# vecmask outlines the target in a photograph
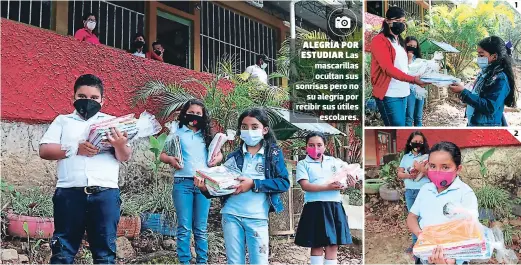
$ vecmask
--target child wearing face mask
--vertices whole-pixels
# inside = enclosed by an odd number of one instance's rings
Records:
[[[473,86],[472,90],[468,90],[460,83],[451,85],[450,88],[453,92],[459,94],[460,99],[467,104],[466,115],[468,122],[468,126],[508,126],[507,122],[504,116],[504,106],[515,107],[517,99],[515,79],[511,59],[504,41],[500,37],[494,36],[483,39],[478,45],[478,55],[477,62],[481,70]]]
[[[159,156],[162,162],[170,165],[174,168],[173,201],[176,212],[177,224],[177,251],[180,264],[189,264],[192,258],[190,241],[192,232],[194,236],[196,249],[196,260],[197,264],[205,264],[208,260],[207,220],[211,201],[204,196],[194,185],[194,178],[196,170],[214,166],[222,160],[222,153],[219,153],[207,166],[208,147],[211,143],[210,118],[206,108],[202,102],[196,99],[187,101],[182,107],[179,116],[179,128],[174,132],[179,138],[183,160],[183,166],[180,165],[180,158],[169,156],[164,152]]]
[[[420,190],[425,184],[430,182],[426,176],[416,181],[417,175],[411,173],[408,169],[414,168],[417,172],[426,173],[426,167],[421,165],[419,162],[424,159],[424,155],[428,152],[429,148],[427,140],[421,131],[414,131],[408,138],[404,151],[405,153],[400,163],[397,174],[398,178],[404,180],[405,188],[405,200],[408,211],[410,211],[417,197]],[[412,244],[406,251],[408,254],[412,253],[412,248],[417,240],[416,234],[412,234]]]
[[[83,25],[84,27],[76,31],[75,36],[74,34],[75,39],[82,41],[85,41],[94,44],[100,44],[100,42],[94,31],[96,27],[96,17],[93,13],[89,13],[84,15],[83,20]]]
[[[421,127],[423,118],[423,109],[425,100],[425,96],[417,92],[424,89],[414,84],[410,84],[410,94],[407,98],[406,119],[405,126],[410,126]],[[415,36],[409,36],[405,38],[405,42],[409,65],[419,58],[422,58],[419,42]]]
[[[146,46],[145,37],[144,35],[140,33],[136,33],[135,38],[134,36],[134,41],[132,44],[132,48],[130,52],[135,56],[141,57],[144,58],[146,57]]]
[[[326,140],[324,135],[318,132],[314,132],[306,135],[306,145],[307,157],[303,160],[299,161],[297,165],[296,179],[299,183],[305,192],[304,198],[305,204],[298,227],[295,240],[296,245],[303,247],[311,248],[311,264],[337,264],[337,253],[339,245],[352,244],[352,239],[347,220],[347,216],[341,202],[342,198],[340,191],[345,188],[339,183],[329,183],[328,179],[338,172],[345,163],[339,159],[324,154]],[[351,187],[356,181],[350,176],[348,176],[348,183]]]
[[[100,112],[104,101],[104,90],[102,81],[94,75],[89,74],[78,77],[74,85],[74,106],[76,110],[72,114],[59,115],[50,125],[40,142],[39,154],[42,159],[58,161],[57,172],[58,180],[53,198],[54,220],[55,229],[51,243],[52,255],[50,264],[72,264],[82,241],[86,230],[94,263],[114,264],[116,257],[116,235],[120,214],[120,193],[118,185],[119,169],[119,163],[129,160],[131,153],[131,149],[127,141],[127,134],[112,128],[107,140],[112,146],[115,152],[108,152],[98,153],[98,148],[92,144],[82,139],[84,133],[91,125],[114,117]]]
[[[444,207],[451,204],[460,205],[477,220],[478,216],[478,204],[476,195],[470,187],[460,179],[458,175],[461,171],[462,167],[461,162],[461,152],[458,146],[450,142],[440,142],[432,147],[429,153],[429,158],[427,175],[431,182],[424,185],[420,190],[407,218],[407,225],[410,231],[416,236],[421,237],[422,229],[427,226],[445,223],[451,220],[444,212]],[[442,249],[438,248],[433,251],[433,255],[429,259],[429,264],[461,264],[468,261],[449,259],[444,258]],[[421,264],[420,260],[416,258],[416,264]]]
[[[221,197],[222,207],[221,214],[227,260],[227,264],[246,264],[246,247],[248,250],[250,264],[269,264],[269,231],[268,222],[269,212],[280,213],[284,208],[279,194],[288,190],[290,183],[282,151],[276,144],[275,136],[269,125],[269,119],[267,114],[263,109],[253,108],[241,114],[238,121],[240,131],[241,145],[228,156],[224,165],[228,167],[242,172],[242,177],[238,178],[240,182],[233,195]],[[197,185],[207,197],[211,197],[207,190],[203,180],[196,180]]]

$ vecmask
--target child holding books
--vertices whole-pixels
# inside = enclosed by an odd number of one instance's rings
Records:
[[[402,159],[399,166],[397,175],[399,179],[403,179],[405,186],[405,200],[408,211],[410,211],[422,186],[425,184],[430,182],[427,176],[419,178],[418,174],[426,174],[427,170],[423,163],[422,163],[424,159],[428,159],[428,155],[426,155],[429,150],[428,142],[424,135],[419,131],[414,131],[408,138],[405,148],[405,154]],[[417,240],[416,235],[412,234],[412,244],[406,251],[408,254],[412,253],[412,249]]]
[[[107,139],[113,148],[113,152],[106,152],[100,153],[97,147],[82,138],[85,132],[92,124],[113,118],[112,116],[100,112],[104,102],[104,89],[102,81],[94,75],[88,74],[79,77],[74,84],[74,106],[76,110],[72,114],[59,115],[50,125],[40,142],[39,153],[40,157],[46,160],[58,161],[57,173],[58,177],[56,190],[53,197],[54,219],[55,230],[51,242],[52,255],[50,264],[72,264],[79,248],[86,230],[94,264],[114,264],[116,257],[116,233],[120,215],[120,193],[118,185],[119,169],[119,163],[128,160],[131,155],[131,149],[128,143],[126,133],[122,133],[115,128],[111,128],[111,133],[107,135]]]
[[[270,127],[268,115],[263,109],[253,108],[241,114],[238,121],[240,132],[241,143],[237,150],[228,155],[225,166],[242,172],[243,177],[237,178],[240,182],[233,195],[223,196],[221,213],[227,260],[228,264],[246,264],[246,246],[248,249],[250,264],[269,264],[269,237],[268,218],[269,212],[282,212],[283,204],[280,198],[280,193],[288,191],[290,182],[282,151],[276,144],[276,140],[273,132]],[[211,197],[202,179],[195,179],[196,184],[207,197]]]
[[[458,175],[461,171],[462,167],[461,162],[461,152],[458,146],[450,142],[440,142],[432,147],[429,153],[429,158],[427,175],[431,182],[424,185],[420,190],[407,218],[407,224],[410,231],[416,236],[421,238],[422,229],[427,226],[441,224],[450,221],[450,218],[444,214],[444,208],[448,205],[453,204],[460,205],[477,220],[478,216],[478,204],[476,195],[470,187],[460,179]],[[438,248],[433,251],[433,255],[429,259],[429,264],[460,264],[465,261],[444,258],[442,249]],[[421,264],[421,259],[416,259],[416,264]]]
[[[208,166],[206,162],[208,157],[208,147],[212,141],[210,129],[210,117],[203,103],[199,100],[189,100],[181,109],[179,117],[179,127],[175,133],[179,138],[183,162],[183,166],[180,165],[180,158],[169,156],[165,153],[161,154],[160,158],[163,163],[169,164],[175,169],[174,173],[173,198],[174,206],[176,210],[177,224],[177,250],[180,264],[189,264],[192,258],[190,247],[190,242],[192,231],[194,235],[197,256],[196,259],[197,264],[205,264],[208,260],[207,220],[211,201],[204,196],[194,185],[194,181],[195,171],[202,168],[206,168],[214,166],[222,160],[222,153],[219,153]]]
[[[339,245],[352,244],[352,239],[347,220],[347,216],[341,202],[342,198],[340,191],[346,187],[336,182],[331,183],[327,180],[332,177],[334,173],[339,171],[345,162],[330,156],[324,155],[326,141],[325,137],[322,133],[314,132],[307,135],[306,140],[307,158],[298,162],[296,177],[297,181],[305,192],[305,204],[298,227],[295,242],[299,246],[311,248],[311,265],[324,264],[324,251],[325,253],[325,264],[337,264],[337,253]],[[355,185],[355,180],[350,176],[348,176],[348,185]]]

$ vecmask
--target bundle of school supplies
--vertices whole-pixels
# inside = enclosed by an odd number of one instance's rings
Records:
[[[217,166],[211,168],[205,169],[201,169],[196,171],[197,176],[195,177],[203,178],[207,189],[211,196],[222,196],[231,194],[235,191],[235,187],[241,183],[236,179],[241,176],[241,172],[226,166]]]
[[[454,83],[460,82],[461,80],[450,75],[442,74],[440,72],[440,68],[439,63],[435,60],[439,58],[434,57],[432,60],[418,59],[415,60],[409,65],[408,74],[414,76],[419,76],[422,81],[427,83],[431,83],[436,86],[441,87],[445,87]]]
[[[461,82],[461,79],[459,79],[450,75],[443,74],[437,73],[429,73],[431,74],[426,74],[421,76],[420,78],[423,82],[430,83],[438,87],[444,87],[448,86],[452,84]]]
[[[210,163],[214,158],[221,150],[221,149],[226,142],[227,141],[232,140],[235,138],[236,132],[232,130],[227,130],[227,134],[221,133],[217,133],[210,144],[208,150],[208,158],[207,163],[210,164]]]
[[[140,115],[139,119],[134,118],[134,114],[130,114],[119,117],[117,117],[106,120],[90,125],[88,129],[85,133],[84,139],[88,141],[99,149],[101,153],[111,150],[112,146],[108,140],[108,135],[111,134],[111,129],[114,128],[118,130],[122,133],[127,133],[127,138],[129,143],[138,138],[147,137],[158,133],[162,128],[160,124],[153,115],[145,111]]]
[[[460,207],[449,207],[453,209],[444,208],[444,212],[439,214],[444,214],[450,218],[448,222],[437,225],[427,226],[423,228],[418,240],[413,249],[414,255],[419,258],[426,264],[434,249],[441,245],[445,258],[467,261],[475,260],[486,261],[492,257],[494,250],[496,250],[496,257],[501,264],[503,260],[508,264],[517,264],[517,257],[514,251],[505,248],[503,235],[501,231],[498,227],[490,228],[483,226],[478,220],[476,214],[470,214]]]
[[[179,159],[179,164],[182,168],[184,166],[184,162],[182,152],[181,146],[180,142],[179,137],[176,133],[176,132],[179,127],[179,123],[180,122],[176,121],[171,123],[169,127],[170,131],[166,139],[164,149],[165,153],[169,156],[175,157]]]
[[[415,177],[414,181],[418,181],[425,176],[423,173],[415,169],[414,166],[412,166],[406,169],[409,173],[411,176],[415,176]],[[416,160],[420,165],[425,167],[427,165],[429,156],[427,155],[429,154],[425,154],[421,156]]]
[[[343,188],[348,188],[348,184],[347,180],[350,175],[355,181],[356,182],[362,179],[364,174],[364,172],[361,167],[360,164],[349,164],[345,162],[344,163],[342,160],[340,169],[336,172],[328,179],[328,183],[340,183]]]

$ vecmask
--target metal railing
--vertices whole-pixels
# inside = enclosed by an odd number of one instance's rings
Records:
[[[1,16],[8,19],[28,24],[42,28],[49,29],[51,28],[51,19],[52,1],[31,1],[33,0],[25,1],[16,1],[8,0],[1,2]]]
[[[79,29],[83,27],[83,16],[87,13],[92,13],[97,15],[97,25],[95,30],[101,43],[110,46],[121,49],[129,50],[133,41],[134,34],[138,32],[144,33],[144,14],[106,1],[89,1],[69,1],[69,34],[72,35]]]

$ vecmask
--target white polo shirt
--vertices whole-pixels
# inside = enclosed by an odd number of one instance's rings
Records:
[[[451,185],[445,190],[440,193],[438,193],[436,186],[432,183],[427,183],[421,188],[417,197],[410,211],[412,213],[420,217],[419,225],[422,229],[426,226],[442,224],[451,221],[444,213],[444,207],[449,203],[460,206],[472,214],[477,219],[479,215],[477,197],[472,189],[458,177],[457,177]]]
[[[261,82],[265,84],[268,84],[268,76],[265,70],[260,67],[261,66],[256,65],[252,65],[252,66],[247,67],[245,72],[249,73],[251,75],[250,78],[256,78]]]
[[[58,176],[57,187],[62,188],[97,186],[109,188],[118,188],[119,167],[119,163],[113,154],[106,152],[91,157],[76,155],[64,159],[58,160],[58,165],[57,172]],[[86,138],[86,131],[91,124],[112,118],[112,116],[99,112],[87,121],[81,118],[76,112],[66,115],[60,115],[52,122],[40,142],[40,144],[65,144],[78,143]]]

